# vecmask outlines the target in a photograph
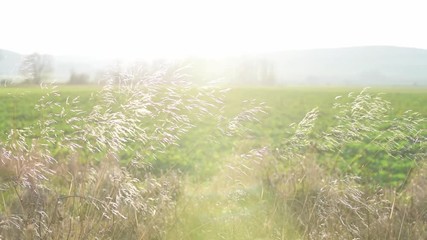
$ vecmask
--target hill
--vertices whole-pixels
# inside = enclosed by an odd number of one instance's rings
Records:
[[[22,56],[20,54],[10,51],[0,49],[0,76],[4,77],[17,75],[16,74],[18,73],[20,64],[22,60]]]
[[[384,46],[360,47],[286,51],[271,53],[212,59],[196,57],[186,58],[181,61],[191,66],[190,74],[195,82],[204,82],[220,80],[225,83],[239,84],[320,85],[349,85],[370,86],[374,85],[391,86],[427,86],[427,50],[421,49]],[[108,59],[97,59],[86,57],[64,56],[53,56],[54,62],[54,71],[53,78],[59,81],[67,81],[72,71],[79,73],[86,73],[94,79],[100,72],[115,64],[118,60]],[[0,50],[0,80],[18,75],[19,66],[23,58],[20,54],[5,50]]]
[[[421,49],[381,46],[372,46],[370,47],[361,47],[330,49],[324,49],[300,51],[290,51],[266,55],[264,57],[273,62],[276,70],[277,78],[280,83],[328,84],[359,85],[427,85],[427,50]]]

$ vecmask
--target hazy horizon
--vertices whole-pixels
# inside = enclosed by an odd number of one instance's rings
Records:
[[[104,56],[84,54],[79,53],[75,54],[71,53],[67,54],[56,54],[51,52],[47,52],[33,51],[24,53],[13,49],[7,49],[0,46],[0,50],[4,50],[13,52],[22,55],[27,55],[35,53],[54,56],[61,57],[70,58],[74,58],[77,60],[87,57],[91,59],[100,60],[121,60],[125,61],[144,60],[169,59],[167,58],[185,59],[194,57],[199,58],[214,59],[218,58],[219,59],[231,57],[237,57],[254,56],[279,53],[286,52],[306,52],[320,50],[330,50],[366,48],[380,48],[384,47],[389,48],[411,49],[426,50],[427,52],[427,48],[417,47],[400,46],[386,45],[358,45],[356,46],[325,47],[311,48],[304,48],[284,49],[272,50],[258,51],[239,53],[232,53],[221,55],[211,56],[213,55],[193,54],[184,54],[177,56],[168,57],[168,56],[151,56],[144,57],[143,55],[139,56]]]
[[[427,18],[421,1],[408,1],[404,3],[385,1],[347,1],[329,0],[320,2],[307,0],[295,2],[291,1],[196,1],[192,0],[176,1],[107,1],[62,1],[44,0],[40,1],[16,0],[2,5],[4,11],[0,17],[1,33],[0,48],[26,54],[37,52],[56,55],[122,58],[177,58],[185,56],[217,57],[290,50],[294,50],[364,46],[377,46],[381,45],[427,49],[427,34],[421,30]]]

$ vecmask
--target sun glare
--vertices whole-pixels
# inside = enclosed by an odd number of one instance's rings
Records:
[[[14,50],[22,53],[39,52],[66,55],[89,55],[101,57],[148,58],[160,57],[205,56],[211,57],[293,49],[356,46],[365,45],[393,45],[419,47],[426,47],[427,37],[416,25],[427,21],[420,4],[412,0],[403,6],[395,2],[383,1],[340,1],[336,0],[316,1],[224,1],[197,1],[193,0],[173,1],[134,1],[130,0],[118,1],[63,1],[43,0],[39,1],[15,0],[4,4],[0,19],[2,36],[0,43],[2,48]]]

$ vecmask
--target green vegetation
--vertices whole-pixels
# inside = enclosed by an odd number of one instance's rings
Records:
[[[177,73],[163,82],[151,82],[149,78],[138,81],[124,81],[119,85],[108,85],[102,89],[65,86],[40,88],[0,88],[0,119],[2,199],[0,236],[7,238],[48,239],[117,239],[379,239],[421,239],[427,236],[427,225],[423,213],[426,209],[427,192],[422,187],[425,180],[426,139],[427,89],[380,89],[316,88],[289,87],[277,88],[233,88],[229,90],[189,87]]]

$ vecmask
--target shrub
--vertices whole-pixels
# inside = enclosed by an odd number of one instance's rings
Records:
[[[70,77],[68,81],[68,84],[88,84],[89,82],[89,78],[90,78],[88,74],[82,73],[79,74],[74,72],[71,72]]]

